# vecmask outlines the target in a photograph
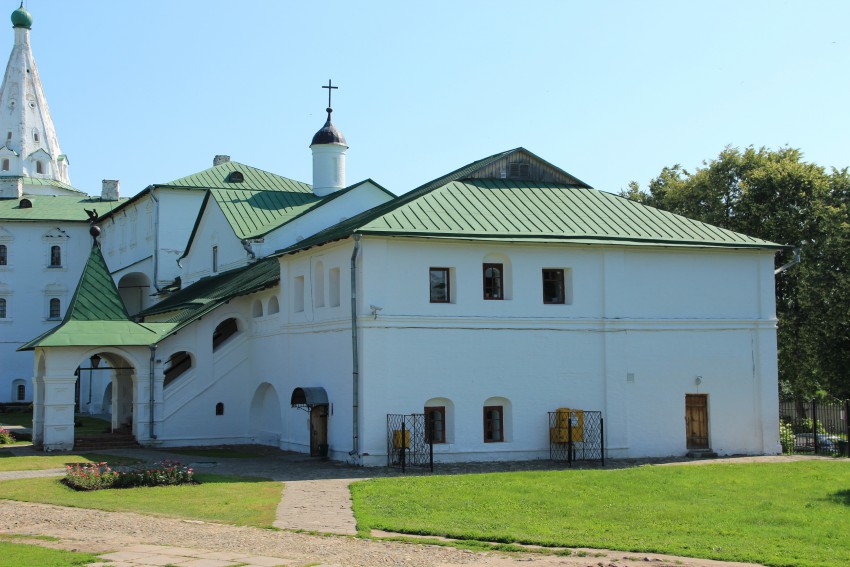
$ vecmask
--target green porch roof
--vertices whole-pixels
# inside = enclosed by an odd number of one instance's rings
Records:
[[[280,270],[278,260],[272,256],[247,266],[202,279],[168,297],[159,303],[137,314],[138,318],[146,319],[151,318],[156,319],[154,323],[146,321],[144,325],[166,324],[171,325],[168,334],[176,332],[195,320],[214,310],[219,306],[236,297],[257,292],[277,284],[280,278]]]
[[[513,155],[532,155],[521,147],[463,167],[392,201],[337,224],[278,253],[289,253],[343,238],[355,233],[367,235],[431,237],[469,239],[606,244],[707,247],[758,248],[778,249],[781,245],[720,228],[637,203],[616,195],[594,189],[577,180],[573,183],[558,183],[501,178],[483,178],[477,173],[492,162]]]
[[[47,332],[23,345],[17,350],[32,350],[36,347],[63,346],[132,345],[148,345],[156,342],[174,325],[142,325],[131,321],[103,258],[100,248],[93,246],[91,252],[71,301],[66,310],[65,316],[60,324]]]
[[[88,216],[84,209],[97,209],[98,214],[102,216],[118,206],[125,201],[103,201],[98,198],[83,196],[24,195],[21,199],[0,199],[0,221],[32,222],[45,221],[70,222],[88,222]],[[24,208],[20,207],[22,198],[32,203],[32,207]]]

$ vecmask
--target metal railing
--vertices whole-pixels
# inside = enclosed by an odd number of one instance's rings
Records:
[[[823,455],[850,456],[850,419],[850,401],[825,401],[796,399],[781,401],[779,410],[780,422],[780,439],[784,453],[809,453]]]
[[[604,430],[604,422],[601,411],[590,411],[562,408],[556,411],[548,413],[549,436],[550,446],[550,459],[554,461],[565,461],[571,466],[574,461],[599,461],[604,467],[605,463]]]
[[[387,414],[387,466],[399,468],[405,473],[408,467],[428,467],[432,473],[434,469],[433,452],[433,434],[426,437],[426,420],[424,414]]]

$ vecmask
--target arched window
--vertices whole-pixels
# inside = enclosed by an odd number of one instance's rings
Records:
[[[263,308],[261,300],[258,299],[254,301],[252,308],[252,318],[258,318],[263,316]]]
[[[215,409],[215,415],[218,416],[224,415],[224,403],[220,402],[216,404]]]
[[[4,158],[2,162],[2,170],[5,171],[9,171],[10,169],[10,161],[8,158]]]
[[[279,311],[279,302],[276,296],[272,296],[268,303],[268,313],[269,315],[273,314],[277,314]]]
[[[508,399],[501,397],[493,397],[487,399],[484,404],[483,411],[483,439],[485,443],[510,441],[512,435],[511,412],[511,403]]]
[[[225,342],[229,338],[238,332],[238,327],[236,319],[232,318],[229,318],[219,324],[214,331],[212,339],[213,351],[217,350],[219,346]]]
[[[7,265],[8,261],[7,252],[7,246],[5,245],[0,244],[0,265]]]
[[[166,387],[176,379],[187,371],[192,367],[192,362],[191,357],[187,351],[180,351],[171,355],[167,362],[167,366],[164,372],[164,381],[163,386]]]
[[[56,298],[51,298],[49,304],[49,319],[59,319],[61,311],[61,304],[60,299]]]
[[[44,173],[44,169],[43,164],[41,161],[37,161],[36,164],[36,173],[38,174],[42,174]]]
[[[57,245],[52,245],[50,251],[50,267],[61,267],[62,263],[61,252],[61,247]]]
[[[7,303],[5,298],[0,298],[0,319],[5,319],[7,316]]]
[[[424,406],[425,426],[425,434],[426,442],[432,438],[432,430],[434,444],[450,443],[453,442],[453,434],[454,404],[449,398],[433,398],[426,401]]]
[[[19,384],[17,387],[17,401],[25,401],[26,397],[26,386],[23,384]]]

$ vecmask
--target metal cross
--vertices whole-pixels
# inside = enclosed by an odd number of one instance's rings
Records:
[[[332,89],[336,89],[340,88],[336,86],[332,86],[332,82],[329,78],[329,82],[327,86],[322,86],[322,88],[328,89],[328,94],[329,98],[328,109],[329,113],[331,110],[331,99]]]

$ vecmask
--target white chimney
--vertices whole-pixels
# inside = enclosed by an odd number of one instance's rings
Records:
[[[103,179],[102,184],[101,201],[115,201],[119,200],[120,186],[120,180],[107,180]]]

